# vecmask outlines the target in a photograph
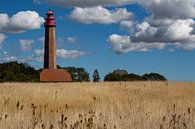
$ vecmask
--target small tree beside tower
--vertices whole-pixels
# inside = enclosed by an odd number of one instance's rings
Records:
[[[99,73],[97,69],[95,69],[93,75],[93,82],[99,82],[100,80],[100,78]]]

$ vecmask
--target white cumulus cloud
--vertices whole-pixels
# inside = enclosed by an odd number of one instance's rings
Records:
[[[167,47],[165,46],[171,46],[173,50],[174,49],[180,49],[189,51],[190,50],[194,50],[195,48],[195,33],[194,35],[195,27],[195,21],[191,19],[185,19],[180,20],[174,20],[174,22],[172,22],[166,25],[157,26],[153,26],[146,21],[137,24],[134,30],[134,33],[129,35],[130,36],[123,35],[125,36],[113,34],[108,39],[108,40],[114,51],[118,53],[125,53],[133,51],[147,51],[151,49],[157,49],[161,50],[162,49]]]
[[[75,7],[71,14],[70,13],[70,18],[78,22],[86,24],[98,23],[103,24],[119,23],[120,21],[127,20],[131,19],[133,14],[132,13],[127,11],[127,9],[123,8],[119,8],[115,10],[109,10],[101,6],[96,6],[98,7],[83,8],[79,7]]]
[[[75,50],[69,50],[61,49],[57,49],[56,54],[58,58],[73,58],[71,59],[76,58],[83,56],[87,55],[86,54],[86,53],[81,51]]]
[[[135,43],[131,41],[131,37],[129,36],[123,36],[115,34],[112,34],[108,39],[108,41],[112,47],[112,49],[116,52],[120,54],[122,53],[126,53],[134,51],[141,51],[145,52],[150,50],[151,49],[160,49],[160,50],[164,48],[165,48],[166,45],[163,43],[145,43],[143,42]]]
[[[176,48],[179,49],[186,50],[187,51],[191,51],[195,49],[195,43],[194,42],[180,43],[182,42],[173,44],[171,45],[175,45]]]
[[[150,11],[155,19],[169,18],[170,19],[187,19],[191,18],[190,19],[195,17],[195,1],[193,0],[140,0],[139,2],[146,8]],[[137,0],[136,0],[137,2],[139,1]]]
[[[127,29],[131,29],[134,23],[132,22],[134,21],[129,20],[125,20],[120,22],[120,26]]]
[[[14,15],[10,17],[6,14],[1,13],[0,16],[0,31],[4,32],[19,33],[24,32],[28,30],[35,29],[39,29],[44,22],[44,18],[41,17],[37,12],[33,11],[21,11],[19,12]]]
[[[151,26],[148,22],[144,22],[136,26],[135,34],[132,36],[132,40],[135,42],[149,42],[147,43],[156,42],[168,42],[166,43],[182,42],[195,41],[195,35],[191,33],[195,28],[191,25],[194,25],[195,24],[194,20],[190,19],[185,19],[187,20],[176,20],[173,22],[167,25],[157,26],[159,27]]]

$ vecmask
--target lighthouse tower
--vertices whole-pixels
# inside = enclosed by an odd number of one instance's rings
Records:
[[[47,15],[45,21],[45,36],[44,53],[44,68],[40,75],[40,81],[45,82],[68,82],[72,81],[71,75],[65,70],[61,69],[57,69],[56,60],[56,35],[55,28],[56,26],[54,14],[51,10],[49,10],[46,15]]]

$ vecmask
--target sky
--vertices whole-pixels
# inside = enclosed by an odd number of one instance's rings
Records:
[[[43,67],[44,26],[44,19],[49,8],[54,11],[56,20],[57,51],[57,64],[64,67],[72,66],[79,67],[83,67],[90,73],[90,77],[92,76],[94,69],[98,69],[102,80],[107,73],[117,69],[122,69],[126,70],[130,73],[142,74],[154,72],[162,74],[168,79],[172,81],[195,81],[195,6],[195,0],[105,0],[22,0],[18,1],[14,0],[5,0],[0,2],[0,63],[14,61],[27,63],[38,69]]]

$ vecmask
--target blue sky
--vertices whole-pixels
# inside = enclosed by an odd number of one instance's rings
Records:
[[[56,21],[57,25],[56,29],[57,41],[57,63],[62,66],[68,66],[85,67],[92,77],[93,69],[98,69],[102,79],[105,74],[119,68],[128,70],[128,72],[142,75],[145,73],[155,72],[165,75],[169,80],[180,81],[195,81],[195,71],[193,67],[195,66],[195,20],[195,2],[192,0],[183,0],[179,1],[171,0],[151,0],[147,1],[141,0],[101,0],[98,2],[95,0],[77,0],[73,1],[69,0],[23,0],[17,1],[8,0],[1,1],[0,8],[0,62],[6,62],[15,60],[28,63],[37,69],[43,67],[42,59],[43,55],[42,51],[43,47],[44,26],[43,26],[45,14],[51,8],[55,13]]]

